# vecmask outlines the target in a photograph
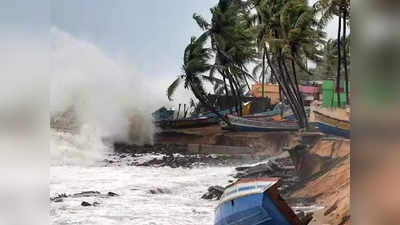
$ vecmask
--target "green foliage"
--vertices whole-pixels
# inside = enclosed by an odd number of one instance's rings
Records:
[[[203,82],[208,82],[212,84],[214,93],[236,96],[237,102],[237,109],[241,107],[240,99],[245,93],[246,86],[249,90],[249,80],[256,81],[258,76],[264,83],[266,74],[270,72],[270,81],[278,82],[286,99],[295,113],[301,127],[307,126],[305,116],[302,98],[299,92],[298,83],[304,80],[315,80],[333,77],[337,63],[337,43],[333,40],[326,40],[326,35],[323,29],[330,20],[344,10],[350,12],[350,0],[320,0],[310,7],[305,0],[219,0],[217,4],[210,9],[211,21],[207,21],[200,15],[194,14],[193,19],[204,33],[198,38],[193,37],[184,52],[183,74],[178,77],[168,88],[167,94],[170,99],[179,84],[183,81],[185,88],[190,88],[198,100],[203,104],[212,105],[207,99],[207,94],[203,87]],[[346,38],[346,47],[348,55],[344,58],[349,62],[349,42]],[[246,67],[251,63],[256,63],[250,74]],[[316,68],[309,69],[308,64],[315,64]],[[207,40],[210,40],[210,48],[206,48]],[[346,19],[350,20],[350,13],[346,13]]]

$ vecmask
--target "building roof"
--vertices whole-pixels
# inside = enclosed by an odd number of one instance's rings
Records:
[[[319,87],[311,86],[306,86],[300,85],[299,88],[301,93],[314,94],[319,92]]]

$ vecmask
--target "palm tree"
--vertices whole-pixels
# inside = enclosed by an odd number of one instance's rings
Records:
[[[347,29],[346,31],[347,25],[347,20],[350,20],[350,16],[349,18],[350,12],[350,0],[344,0],[343,2],[342,0],[343,22],[342,20],[343,26],[343,56],[344,54],[343,60],[344,66],[345,80],[346,96],[346,100],[347,104],[350,104],[349,89],[349,79],[348,72],[347,53],[350,53],[346,50],[348,49],[347,40]]]
[[[212,66],[208,63],[212,56],[210,48],[204,48],[208,35],[204,34],[198,38],[192,37],[189,45],[185,48],[183,60],[183,64],[182,68],[183,74],[178,76],[178,78],[168,87],[167,91],[167,95],[170,101],[172,100],[172,96],[179,84],[183,81],[185,89],[190,89],[191,91],[201,104],[208,108],[211,112],[215,114],[222,120],[230,124],[228,120],[219,113],[211,102],[204,88],[203,81],[209,78],[203,74],[210,70]]]
[[[297,70],[298,68],[311,74],[304,62],[308,60],[318,61],[321,60],[320,52],[318,48],[322,43],[323,32],[316,28],[315,14],[315,10],[311,8],[302,0],[286,0],[282,1],[272,0],[253,0],[254,8],[256,8],[257,13],[255,17],[256,25],[258,31],[258,43],[261,43],[264,53],[262,57],[265,57],[272,76],[279,84],[281,89],[297,119],[299,126],[303,128],[308,126],[303,100],[299,90],[299,84],[297,76]]]
[[[261,79],[262,93],[262,97],[264,97],[265,74],[266,72],[266,53],[267,51],[265,43],[267,42],[268,35],[269,29],[269,25],[270,25],[268,20],[269,18],[268,12],[263,11],[270,8],[265,7],[261,7],[261,2],[263,1],[257,0],[253,2],[256,10],[256,14],[253,16],[252,21],[256,28],[257,34],[256,39],[258,50],[260,54],[262,59],[262,63],[258,64],[253,70],[253,74],[254,74],[258,73],[256,72],[261,69]]]
[[[337,71],[335,71],[335,67],[337,70],[337,66],[338,60],[337,61],[338,55],[337,40],[335,39],[328,39],[325,44],[323,50],[323,57],[321,62],[317,63],[316,71],[318,71],[314,74],[317,75],[317,79],[331,79],[336,77],[337,75]],[[346,55],[343,55],[342,58],[346,58],[347,67],[349,64],[350,55],[349,53],[350,47],[349,42],[350,36],[347,36],[346,41],[344,41],[342,37],[342,43],[346,43]],[[342,71],[343,73],[345,68],[343,68]]]
[[[338,51],[337,46],[337,41],[332,39],[329,39],[325,44],[323,50],[323,58],[321,62],[317,64],[317,74],[321,75],[320,76],[320,79],[323,79],[334,78],[336,75],[334,68],[337,68],[337,55]]]
[[[252,28],[248,26],[245,11],[243,11],[241,2],[236,0],[220,0],[216,6],[211,9],[212,18],[210,24],[200,16],[196,14],[193,16],[200,28],[201,28],[210,36],[212,49],[215,54],[215,59],[214,68],[216,69],[211,70],[210,76],[214,77],[217,71],[222,77],[223,82],[226,95],[232,94],[235,100],[235,107],[237,112],[242,113],[242,103],[241,99],[242,95],[238,90],[244,83],[249,89],[248,79],[256,80],[253,76],[249,74],[246,68],[246,64],[253,60],[255,53]]]
[[[321,12],[320,27],[325,27],[329,21],[334,17],[332,16],[338,16],[338,31],[337,36],[338,56],[336,84],[337,95],[338,105],[340,108],[340,95],[339,91],[340,87],[341,71],[341,66],[343,62],[344,68],[345,77],[346,95],[346,102],[348,103],[350,102],[349,93],[349,80],[348,73],[347,62],[346,36],[347,22],[350,18],[350,0],[320,0],[313,6]],[[342,38],[342,34],[344,42],[342,46]],[[343,51],[344,58],[342,56],[342,51]]]
[[[304,108],[304,102],[301,93],[300,93],[296,69],[298,67],[309,73],[311,73],[304,64],[305,61],[312,60],[316,62],[321,61],[321,52],[317,49],[323,43],[322,39],[325,33],[320,30],[316,29],[315,11],[311,8],[307,6],[303,0],[291,0],[293,1],[288,1],[282,9],[280,14],[281,26],[280,34],[281,38],[282,55],[287,55],[282,57],[282,62],[284,70],[286,73],[290,70],[293,75],[292,79],[289,73],[287,75],[288,81],[294,83],[293,88],[294,96],[298,98],[297,101],[300,111],[298,112],[303,120],[305,128],[308,126],[306,115]],[[285,56],[292,68],[287,68]]]

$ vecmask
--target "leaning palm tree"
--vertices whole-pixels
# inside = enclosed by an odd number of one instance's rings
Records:
[[[307,66],[303,63],[310,60],[317,62],[321,60],[321,52],[318,48],[323,44],[324,33],[316,27],[317,23],[315,19],[315,10],[307,5],[303,0],[290,0],[292,1],[287,1],[280,12],[280,26],[279,39],[276,40],[276,44],[278,48],[278,58],[280,58],[281,66],[277,68],[283,67],[283,74],[286,73],[287,82],[293,84],[288,86],[292,88],[293,95],[297,104],[300,121],[304,127],[308,127],[307,117],[304,108],[304,102],[299,89],[299,85],[297,75],[297,67],[309,73]]]
[[[183,60],[182,73],[167,89],[167,95],[170,101],[172,100],[172,96],[182,81],[183,81],[185,89],[190,89],[193,94],[201,104],[208,108],[209,110],[222,120],[230,124],[215,108],[208,96],[204,88],[203,80],[207,80],[208,77],[203,74],[207,72],[213,67],[208,63],[212,56],[210,48],[204,48],[208,35],[204,34],[198,38],[192,37],[189,45],[185,48]]]
[[[321,57],[318,48],[322,43],[323,33],[317,28],[315,18],[315,10],[307,5],[304,0],[253,0],[257,13],[256,17],[259,22],[256,25],[259,31],[258,39],[264,52],[263,56],[266,60],[271,72],[271,76],[277,81],[283,94],[296,117],[299,127],[303,128],[308,126],[307,119],[304,108],[304,103],[299,90],[299,84],[297,76],[297,68],[311,74],[305,63],[309,60],[319,61]]]
[[[253,60],[255,53],[252,29],[247,24],[245,11],[242,10],[242,2],[235,0],[219,0],[218,4],[211,9],[212,17],[210,24],[200,16],[196,14],[193,17],[201,28],[210,36],[211,43],[211,47],[215,55],[214,69],[211,71],[210,76],[214,76],[217,72],[222,78],[226,96],[230,94],[234,97],[236,111],[240,113],[242,112],[241,94],[238,89],[244,84],[249,88],[248,79],[255,80],[253,76],[246,70],[246,64]]]

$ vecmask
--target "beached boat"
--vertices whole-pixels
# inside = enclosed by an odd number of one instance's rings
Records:
[[[289,106],[285,105],[282,108],[283,108],[283,112],[281,112],[281,108],[277,105],[278,106],[275,106],[273,110],[265,112],[243,116],[244,118],[253,119],[260,121],[264,121],[281,120],[289,120],[294,121],[297,119],[296,118]],[[310,107],[305,107],[306,116],[309,117],[310,113]]]
[[[264,121],[256,120],[248,118],[239,117],[231,115],[228,115],[228,118],[231,124],[233,129],[237,131],[253,131],[257,132],[278,131],[293,131],[298,130],[298,127],[296,122],[290,121]]]
[[[289,109],[283,113],[283,119],[295,121],[293,120],[296,120],[296,118],[294,114],[291,109]],[[310,107],[305,107],[305,110],[307,118],[309,118],[310,114]]]
[[[254,114],[246,115],[242,117],[249,118],[271,118],[272,121],[273,117],[281,115],[284,112],[288,110],[290,110],[289,106],[285,105],[281,105],[277,104],[273,109],[273,110],[268,111]],[[284,110],[283,111],[283,112],[280,111]]]
[[[287,204],[281,197],[277,189],[279,186],[279,179],[275,178],[244,178],[226,188],[216,209],[215,216],[214,225],[305,225],[312,219],[310,218],[305,221],[301,221]]]
[[[320,131],[327,134],[344,137],[346,138],[350,138],[350,128],[351,126],[350,121],[346,120],[339,119],[325,114],[318,111],[313,111],[314,115],[314,118]]]
[[[177,129],[192,128],[205,126],[214,124],[218,124],[220,122],[220,118],[215,114],[210,112],[205,114],[204,114],[199,117],[195,118],[176,119],[174,120],[171,119],[167,120],[157,120],[154,122],[155,126],[159,127],[163,129]],[[224,116],[230,112],[230,110],[224,110],[219,112],[222,116]]]
[[[218,122],[217,118],[213,118],[201,117],[202,118],[190,119],[168,120],[155,121],[155,125],[163,129],[175,129],[192,128],[206,126],[213,124],[217,124]]]

